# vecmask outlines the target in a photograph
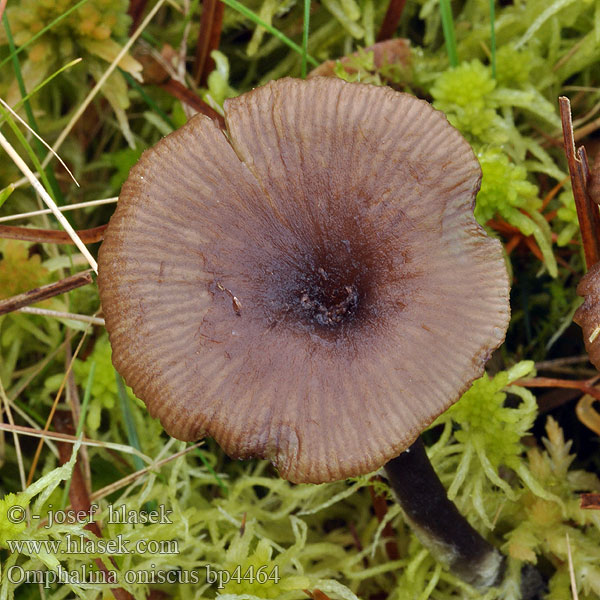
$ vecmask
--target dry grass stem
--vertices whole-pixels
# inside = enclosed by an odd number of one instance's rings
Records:
[[[569,535],[567,531],[566,536],[566,542],[567,548],[568,564],[570,580],[572,596],[573,600],[578,600],[577,586],[576,581],[574,569],[571,549]]]
[[[85,483],[81,468],[81,457],[77,456],[73,468],[70,481],[69,492],[69,497],[73,510],[77,513],[82,512],[90,514],[91,509],[91,501]],[[56,424],[57,430],[74,431],[71,415],[68,411],[60,411],[57,415]],[[61,465],[68,463],[75,449],[64,442],[58,443]],[[114,587],[110,589],[116,600],[133,600],[133,596],[120,587]],[[102,538],[102,532],[97,521],[92,520],[85,525],[84,529],[88,530],[98,538]],[[109,571],[102,558],[94,558],[94,562],[100,571],[104,572],[108,577]],[[107,558],[114,567],[116,563],[112,555]]]
[[[23,490],[26,488],[26,483],[24,466],[22,453],[17,433],[13,430],[13,435],[20,479],[21,481],[21,486]],[[15,424],[12,415],[10,404],[1,381],[0,382],[0,394],[2,398],[2,403],[10,425],[14,428]]]
[[[49,353],[45,358],[41,359],[29,375],[15,388],[10,391],[9,398],[10,402],[13,402],[29,385],[41,372],[43,372],[47,364],[55,358],[59,351],[63,350],[66,343],[66,340],[51,351]]]
[[[579,401],[576,406],[576,414],[579,420],[587,427],[598,435],[600,436],[600,413],[594,409],[594,403],[599,399],[590,395],[586,394]]]
[[[62,214],[53,200],[26,164],[5,137],[0,132],[0,144],[15,163],[41,197],[63,227],[68,233],[73,240],[75,244],[86,258],[93,270],[97,273],[97,265],[96,261],[92,256],[71,225]],[[48,157],[52,156],[49,153]]]
[[[91,501],[98,500],[107,496],[130,484],[149,472],[154,471],[166,464],[192,451],[202,445],[204,441],[199,441],[193,445],[185,448],[178,452],[158,461],[152,463],[143,469],[130,474],[121,479],[114,482],[94,492],[90,496]]]
[[[45,140],[32,129],[27,122],[22,119],[1,97],[0,102],[12,115],[16,119],[25,127],[55,156],[67,172],[75,184],[80,187],[79,183],[64,162],[60,157]],[[76,64],[82,60],[81,58],[76,61],[72,64]]]
[[[39,315],[62,319],[68,319],[92,324],[93,325],[104,326],[105,322],[103,318],[92,316],[73,313],[33,307],[23,307],[17,311],[19,312]]]
[[[0,238],[22,240],[37,243],[74,244],[73,240],[66,232],[50,229],[37,229],[25,227],[20,227],[0,225]],[[106,224],[89,229],[75,231],[80,239],[86,244],[96,243],[102,241]]]
[[[567,159],[582,237],[586,261],[588,268],[600,260],[600,214],[597,206],[592,202],[586,189],[587,184],[585,154],[580,150],[576,155],[574,140],[569,99],[565,97],[560,97],[559,102],[564,138],[564,148]]]
[[[145,463],[152,464],[153,460],[145,454],[130,446],[121,444],[101,441],[83,437],[81,440],[73,435],[63,434],[43,429],[38,429],[30,427],[0,423],[0,431],[14,432],[31,437],[58,442],[64,441],[74,444],[78,441],[85,445],[123,453],[126,454],[139,456]]]
[[[535,368],[537,371],[541,370],[545,370],[571,365],[578,364],[587,363],[589,359],[587,354],[584,354],[576,356],[568,357],[564,357],[545,361],[535,362]]]
[[[118,197],[110,197],[112,198],[107,198],[58,207],[59,211],[64,212],[84,208],[92,207],[107,204],[115,203],[118,201]],[[53,212],[51,209],[43,209],[39,210],[0,217],[0,222],[5,222],[13,220],[25,219],[36,216],[49,214]]]

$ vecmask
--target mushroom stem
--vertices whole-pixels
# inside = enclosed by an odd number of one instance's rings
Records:
[[[434,470],[426,453],[423,441],[419,438],[408,449],[385,465],[385,472],[396,497],[416,535],[438,560],[448,566],[452,572],[468,583],[481,590],[485,590],[501,582],[505,568],[505,556],[476,531],[448,498],[446,491]]]

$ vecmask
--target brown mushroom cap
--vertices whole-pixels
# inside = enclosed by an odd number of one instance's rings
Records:
[[[590,361],[600,371],[600,263],[595,263],[583,277],[577,287],[577,294],[584,298],[584,302],[576,311],[573,318],[574,322],[582,327],[585,347],[588,353]]]
[[[211,434],[231,457],[268,457],[288,480],[299,482],[324,482],[370,472],[399,454],[480,375],[491,352],[502,342],[509,319],[508,280],[499,242],[487,237],[472,215],[482,172],[468,144],[443,116],[424,101],[384,88],[325,78],[277,81],[226,102],[226,135],[209,118],[198,116],[145,152],[126,182],[100,251],[100,292],[116,368],[171,435],[187,441]]]

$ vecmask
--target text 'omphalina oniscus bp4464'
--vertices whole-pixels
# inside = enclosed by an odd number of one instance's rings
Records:
[[[100,293],[116,368],[171,435],[185,441],[212,435],[231,457],[257,457],[269,458],[286,478],[298,482],[325,482],[372,471],[400,453],[480,375],[492,351],[502,342],[509,319],[508,280],[499,242],[487,237],[472,215],[481,176],[479,164],[467,143],[442,114],[420,99],[385,88],[323,78],[307,80],[281,79],[225,103],[226,132],[205,116],[198,116],[145,152],[125,183],[100,251]]]

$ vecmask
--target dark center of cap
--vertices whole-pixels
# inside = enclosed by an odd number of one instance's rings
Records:
[[[359,296],[356,284],[352,283],[344,285],[332,280],[324,268],[318,267],[315,279],[310,286],[301,291],[299,299],[301,308],[309,319],[319,325],[326,327],[335,327],[351,317],[357,308],[359,301]]]
[[[391,257],[397,257],[396,265],[388,254],[390,241],[384,228],[376,231],[356,215],[343,216],[337,215],[323,226],[296,231],[285,240],[284,251],[270,256],[276,259],[263,262],[262,256],[251,258],[252,262],[260,265],[253,283],[260,299],[259,306],[270,328],[284,328],[302,334],[308,333],[315,341],[320,338],[326,342],[338,342],[349,338],[358,339],[375,323],[381,323],[387,314],[387,306],[400,311],[404,304],[398,293],[385,295],[385,288],[407,274],[403,251],[391,252]]]
[[[342,243],[342,250],[333,244],[333,251],[320,248],[307,255],[296,265],[297,269],[295,273],[291,273],[290,289],[291,293],[286,302],[297,319],[310,327],[333,331],[353,322],[358,318],[367,295],[370,281],[368,269],[356,252],[350,252],[348,246]]]

